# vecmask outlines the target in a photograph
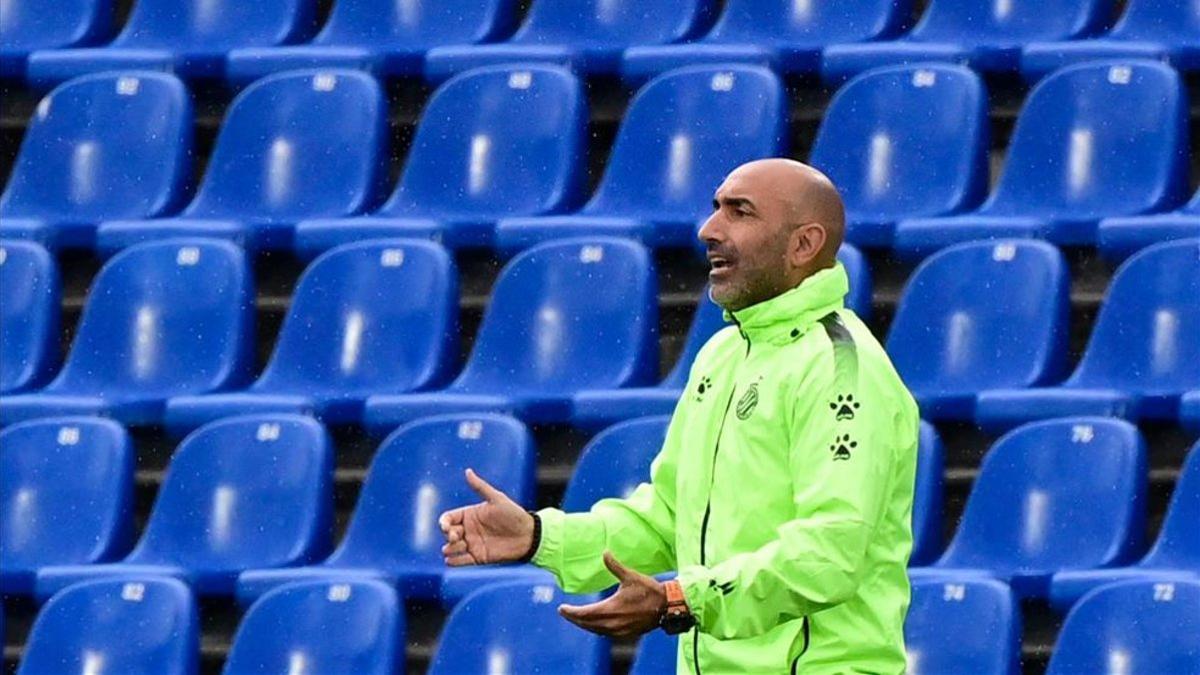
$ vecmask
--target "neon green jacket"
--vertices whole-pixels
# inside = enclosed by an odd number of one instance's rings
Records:
[[[698,354],[649,478],[626,499],[602,499],[588,513],[566,514],[554,508],[540,511],[544,533],[533,563],[552,572],[567,592],[595,592],[616,583],[601,561],[606,548],[625,564],[649,575],[675,570],[699,626],[679,639],[678,673],[902,673],[906,665],[902,631],[910,593],[906,567],[912,544],[911,514],[919,419],[917,406],[869,329],[842,304],[849,285],[841,264],[811,276],[795,289],[726,317],[735,323],[716,334]]]

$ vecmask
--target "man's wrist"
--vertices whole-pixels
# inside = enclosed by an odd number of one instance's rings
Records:
[[[660,619],[660,625],[666,633],[676,635],[691,630],[696,624],[696,620],[687,602],[684,591],[678,580],[673,579],[661,584],[666,596],[664,609]]]
[[[527,511],[528,515],[531,516],[533,522],[531,538],[531,542],[528,551],[517,561],[521,563],[529,563],[535,556],[541,544],[542,532],[542,524],[540,516],[535,512],[531,511]]]

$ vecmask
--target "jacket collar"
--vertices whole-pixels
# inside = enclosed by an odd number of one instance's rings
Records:
[[[841,262],[837,262],[833,267],[822,270],[805,279],[798,286],[767,300],[735,312],[724,312],[725,320],[736,323],[744,337],[753,343],[762,342],[784,343],[793,341],[801,336],[822,317],[844,306],[844,297],[848,292],[848,277]]]

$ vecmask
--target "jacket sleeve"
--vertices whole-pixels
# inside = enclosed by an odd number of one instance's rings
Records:
[[[896,445],[916,435],[915,417],[905,409],[912,402],[900,400],[885,389],[871,386],[870,373],[856,373],[851,381],[833,374],[833,366],[815,367],[795,395],[789,432],[790,443],[788,465],[793,477],[794,518],[778,527],[778,537],[758,549],[735,555],[711,567],[691,566],[681,570],[678,578],[701,631],[722,639],[745,638],[762,634],[782,623],[840,604],[854,597],[867,569],[867,549],[886,509],[894,471]]]
[[[651,465],[650,482],[640,484],[627,499],[601,499],[586,513],[567,513],[549,507],[538,512],[542,522],[542,539],[532,562],[554,574],[563,590],[570,593],[590,593],[612,586],[617,581],[605,567],[602,558],[603,551],[609,550],[624,564],[643,573],[651,575],[675,569],[675,499],[677,464],[683,424],[679,408],[671,420],[663,447]]]

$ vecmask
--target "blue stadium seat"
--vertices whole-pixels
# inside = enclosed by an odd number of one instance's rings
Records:
[[[1016,123],[1002,175],[992,195],[978,210],[960,216],[906,219],[898,225],[894,247],[903,255],[920,255],[954,242],[994,237],[1037,237],[1068,245],[1094,245],[1098,221],[1104,217],[1141,214],[1172,208],[1186,198],[1188,130],[1185,96],[1178,73],[1163,64],[1146,61],[1113,61],[1067,67],[1041,81],[1031,92]]]
[[[595,194],[576,215],[502,219],[497,229],[498,248],[513,251],[550,238],[601,235],[634,237],[651,246],[691,247],[695,244],[698,225],[710,212],[713,193],[729,172],[746,161],[785,154],[786,98],[779,77],[761,67],[733,65],[721,68],[689,67],[667,73],[646,84],[634,97],[620,127],[606,169]]]
[[[425,108],[400,181],[388,202],[370,216],[350,218],[323,218],[298,224],[295,247],[306,256],[342,242],[379,237],[415,237],[436,239],[451,248],[492,246],[496,221],[505,216],[556,213],[581,203],[586,180],[586,130],[588,113],[585,94],[577,78],[555,65],[487,67],[457,76],[436,91]]]
[[[329,71],[295,71],[266,77],[244,90],[230,105],[196,196],[178,217],[149,220],[115,220],[101,224],[97,234],[97,248],[106,253],[137,242],[167,237],[200,236],[230,239],[251,249],[290,248],[295,223],[315,217],[340,217],[358,214],[373,203],[385,174],[386,146],[386,104],[380,85],[370,76],[357,71],[333,70]]]
[[[24,77],[27,57],[31,52],[42,49],[56,49],[74,46],[92,44],[104,38],[111,28],[114,3],[109,0],[11,0],[5,4],[5,11],[0,18],[0,79],[20,79]]]
[[[904,218],[949,215],[977,206],[987,191],[989,135],[986,91],[979,77],[962,66],[929,64],[917,67],[901,66],[866,72],[843,87],[832,99],[816,136],[809,161],[829,176],[838,187],[847,211],[847,241],[863,246],[890,247],[896,222]]]
[[[712,0],[677,0],[670,2],[655,0],[533,0],[525,20],[510,40],[499,44],[446,46],[433,48],[426,53],[425,72],[427,79],[438,81],[472,68],[505,63],[554,63],[570,67],[580,73],[612,75],[618,74],[623,51],[629,46],[673,43],[697,36],[707,26],[715,5]]]
[[[926,420],[972,420],[978,393],[999,387],[1028,387],[1057,380],[1065,372],[1068,331],[1069,279],[1065,260],[1055,247],[1038,241],[1005,240],[962,244],[943,250],[922,262],[909,279],[898,305],[887,341],[887,349],[897,369],[916,398]]]
[[[1018,603],[1007,584],[989,579],[916,580],[912,585],[912,597],[905,625],[905,642],[907,654],[907,672],[911,675],[927,675],[957,673],[971,673],[975,675],[1021,675],[1022,617]]]
[[[199,671],[200,640],[198,611],[192,593],[186,585],[175,579],[126,577],[78,584],[55,596],[41,609],[30,633],[17,675],[42,675],[50,673],[120,673],[124,675],[193,675]]]
[[[355,580],[335,583],[315,581],[291,584],[271,591],[250,607],[238,628],[223,670],[224,675],[245,675],[261,673],[341,673],[357,675],[395,675],[402,672],[405,659],[405,630],[404,609],[393,588],[377,581]]]
[[[314,17],[316,2],[312,0],[276,0],[253,2],[238,0],[136,0],[125,27],[112,43],[102,47],[35,51],[28,57],[28,81],[39,86],[52,85],[81,75],[105,71],[140,69],[174,72],[184,77],[209,79],[223,77],[225,54],[235,47],[269,46],[295,42],[303,37]]]
[[[599,429],[624,420],[650,415],[671,414],[687,383],[692,363],[700,350],[710,337],[725,325],[721,308],[710,300],[707,285],[700,297],[682,351],[670,373],[656,386],[601,390],[584,390],[575,395],[572,402],[571,421],[574,426],[587,429]]]
[[[609,497],[625,498],[640,484],[649,480],[651,462],[658,454],[664,441],[669,420],[666,415],[629,420],[610,427],[594,437],[582,451],[564,495],[561,507],[566,512],[587,512],[599,500]],[[554,577],[548,572],[531,565],[466,567],[448,570],[442,580],[441,597],[444,604],[452,606],[475,590],[491,583],[516,580],[555,584]]]
[[[671,414],[686,385],[695,356],[711,336],[725,325],[722,310],[710,300],[706,286],[698,302],[698,307],[681,353],[672,369],[662,381],[654,386],[604,390],[584,390],[575,396],[572,405],[571,421],[574,426],[587,429],[599,429],[624,420],[642,416]],[[849,244],[844,244],[839,252],[839,260],[843,263],[850,281],[850,292],[846,297],[846,304],[861,317],[869,316],[871,309],[871,277],[862,253]]]
[[[66,83],[43,98],[29,124],[6,189],[0,200],[0,236],[34,239],[48,246],[91,247],[98,223],[113,218],[150,218],[174,213],[184,200],[186,185],[191,173],[193,107],[184,85],[171,75],[143,71],[89,76]]]
[[[1084,597],[1066,618],[1050,658],[1046,675],[1072,675],[1080,673],[1200,673],[1200,581],[1167,583],[1129,582],[1104,587]]]
[[[1200,534],[1197,527],[1200,522],[1200,443],[1196,443],[1181,470],[1157,540],[1145,557],[1130,567],[1061,572],[1053,576],[1050,599],[1058,609],[1065,611],[1086,593],[1102,585],[1125,580],[1168,581],[1177,578],[1190,578],[1200,582]]]
[[[909,562],[910,566],[925,565],[935,560],[942,551],[943,537],[943,519],[945,450],[936,429],[928,422],[922,421],[920,425],[916,476],[911,523],[913,539],[913,547]]]
[[[495,414],[430,417],[400,428],[383,441],[375,455],[344,538],[330,557],[316,565],[287,569],[248,570],[238,578],[237,595],[243,604],[284,583],[306,580],[340,581],[359,579],[379,579],[397,585],[404,597],[437,598],[442,577],[447,570],[440,551],[444,541],[437,520],[443,511],[480,501],[464,479],[465,468],[472,468],[515,501],[529,508],[534,504],[535,451],[529,431],[515,419]]]
[[[862,44],[834,45],[825,51],[822,72],[827,80],[838,81],[878,66],[927,62],[955,62],[983,72],[1015,72],[1019,66],[1022,46],[1034,40],[1067,40],[1090,34],[1104,26],[1108,20],[1112,2],[1104,0],[1020,0],[1016,2],[964,2],[960,0],[931,0],[921,19],[910,32],[892,41]]]
[[[1143,58],[1166,61],[1182,70],[1194,70],[1200,67],[1200,7],[1196,3],[1179,0],[1129,0],[1125,5],[1125,12],[1110,32],[1096,38],[1066,42],[1040,39],[1026,45],[1020,60],[1021,72],[1029,79],[1036,79],[1064,66],[1091,60],[1118,58]]]
[[[48,565],[85,564],[111,560],[127,552],[133,536],[132,523],[134,457],[132,444],[126,431],[117,423],[99,418],[67,417],[21,423],[0,431],[0,561],[0,593],[7,595],[31,595],[37,570]]]
[[[423,72],[425,52],[437,46],[490,42],[507,34],[514,21],[514,3],[510,0],[459,0],[450,4],[433,0],[407,0],[403,2],[382,2],[378,0],[338,0],[334,4],[327,23],[308,45],[239,47],[230,51],[226,63],[227,80],[243,84],[277,72],[310,68],[346,68],[366,70],[380,76],[420,76]]]
[[[639,642],[630,671],[630,675],[669,675],[676,673],[679,637],[669,635],[660,630],[653,630],[642,637]]]
[[[544,244],[522,253],[505,267],[495,285],[469,360],[462,374],[445,390],[431,393],[371,396],[364,411],[365,425],[379,435],[411,420],[431,414],[459,412],[507,411],[529,422],[565,422],[569,418],[572,398],[579,391],[645,385],[657,374],[658,336],[657,278],[652,258],[642,246],[627,240],[600,238],[567,240]]]
[[[486,587],[469,596],[452,611],[443,629],[429,669],[429,675],[457,675],[463,673],[499,672],[508,673],[570,673],[578,675],[602,675],[610,672],[610,648],[608,640],[579,628],[558,616],[556,609],[561,603],[584,604],[598,600],[594,595],[577,596],[565,595],[553,585],[515,582]]]
[[[288,412],[314,414],[325,424],[346,424],[360,421],[363,402],[370,393],[416,391],[446,381],[457,358],[458,280],[453,260],[440,246],[422,241],[374,240],[338,247],[319,258],[300,277],[274,351],[264,373],[244,392],[175,397],[168,401],[164,421],[173,434],[189,430],[214,419],[241,413]]]
[[[201,428],[184,439],[174,453],[139,544],[122,562],[100,565],[71,565],[43,567],[37,573],[35,593],[43,599],[71,584],[85,579],[151,575],[174,577],[188,582],[197,593],[208,595],[233,595],[238,574],[245,569],[305,564],[326,552],[332,524],[333,447],[324,429],[311,418],[295,415],[249,415],[220,420]]]
[[[166,400],[173,396],[217,391],[243,383],[250,370],[254,329],[254,290],[245,254],[229,243],[203,240],[177,240],[134,246],[111,259],[98,273],[88,296],[69,355],[59,375],[41,391],[0,398],[0,425],[33,418],[72,414],[97,414],[112,417],[128,424],[143,425],[158,423]]]
[[[1194,430],[1200,430],[1200,388],[1182,395],[1180,405],[1180,420],[1184,427]]]
[[[1099,223],[1098,244],[1101,253],[1110,259],[1120,260],[1145,247],[1162,241],[1186,238],[1200,238],[1200,191],[1198,191],[1187,204],[1172,212],[1157,214],[1106,218]]]
[[[1089,343],[1075,372],[1060,386],[1019,390],[1003,385],[980,395],[975,420],[988,429],[1002,429],[1030,420],[1073,415],[1094,415],[1172,421],[1177,419],[1180,395],[1200,386],[1200,284],[1200,239],[1167,242],[1147,248],[1125,262],[1116,272],[1093,327]]]
[[[622,67],[622,75],[629,81],[643,80],[675,68],[693,65],[741,64],[766,66],[777,72],[791,74],[811,74],[819,71],[823,49],[830,45],[859,42],[890,37],[897,32],[912,13],[912,0],[843,0],[833,3],[797,3],[793,0],[727,0],[720,16],[711,31],[698,41],[676,45],[634,46],[625,51]]]
[[[38,387],[47,381],[57,364],[59,357],[61,285],[56,261],[44,248],[34,243],[14,240],[0,240],[0,394],[10,394]]]
[[[911,578],[995,578],[1008,583],[1019,597],[1047,598],[1053,573],[1127,564],[1143,543],[1146,516],[1147,464],[1145,444],[1136,427],[1124,421],[1095,417],[1077,417],[1031,423],[1000,438],[984,458],[956,534],[945,553],[932,567],[910,569]]]

